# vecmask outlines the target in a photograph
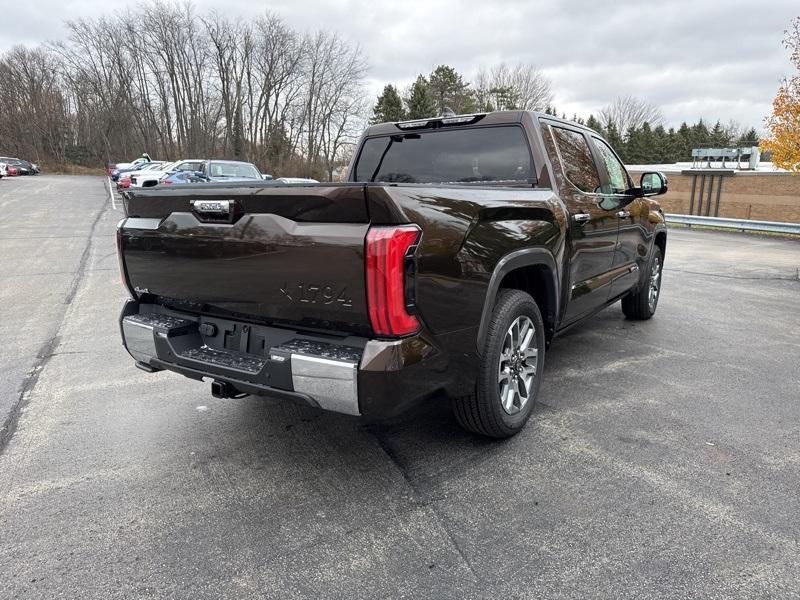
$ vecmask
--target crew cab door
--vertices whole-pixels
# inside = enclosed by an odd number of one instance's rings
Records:
[[[542,120],[542,131],[546,146],[550,152],[561,196],[570,214],[568,242],[569,276],[567,291],[567,305],[562,324],[566,325],[602,306],[609,297],[611,282],[611,273],[618,232],[618,218],[615,212],[602,207],[602,181],[587,135],[581,130],[560,122],[550,122]]]
[[[640,270],[645,267],[647,255],[647,234],[648,202],[643,198],[632,199],[626,192],[632,189],[633,185],[628,174],[621,161],[611,147],[603,140],[597,136],[591,136],[603,184],[602,188],[604,193],[602,204],[615,214],[619,227],[618,237],[612,261],[612,280],[610,297],[621,295],[639,282],[641,274]]]

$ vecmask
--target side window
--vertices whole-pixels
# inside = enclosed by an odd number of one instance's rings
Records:
[[[604,185],[604,192],[614,194],[622,194],[631,187],[629,178],[624,167],[613,152],[606,142],[599,138],[593,136],[593,140],[603,160],[609,176],[610,186]]]
[[[583,134],[551,124],[550,129],[553,135],[561,161],[565,177],[579,190],[586,193],[599,193],[601,185],[599,174],[588,144]]]

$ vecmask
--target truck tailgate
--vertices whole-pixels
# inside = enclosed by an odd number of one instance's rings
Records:
[[[361,334],[370,330],[365,287],[364,244],[369,224],[364,187],[359,184],[293,187],[261,185],[235,188],[214,185],[192,186],[168,191],[152,190],[125,193],[126,212],[129,216],[121,230],[121,245],[127,279],[137,294],[152,294],[168,304],[173,301],[198,312],[244,315],[268,322],[280,322]]]

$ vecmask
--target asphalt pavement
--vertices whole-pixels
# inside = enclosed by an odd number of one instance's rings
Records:
[[[511,441],[491,442],[460,431],[442,398],[390,423],[371,423],[269,399],[217,400],[207,385],[169,373],[147,374],[137,370],[120,344],[117,319],[125,294],[118,279],[113,232],[122,210],[111,203],[103,177],[41,176],[0,181],[0,534],[0,598],[676,598],[799,598],[800,586],[800,240],[678,229],[670,230],[662,295],[656,318],[647,322],[626,321],[617,305],[555,340],[548,354],[540,402],[527,428]]]

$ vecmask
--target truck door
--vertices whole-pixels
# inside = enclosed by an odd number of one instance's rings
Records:
[[[617,219],[619,226],[619,233],[612,263],[612,280],[610,297],[619,296],[637,284],[640,280],[641,270],[646,267],[648,242],[647,243],[649,204],[643,197],[633,200],[625,193],[633,187],[629,176],[622,163],[608,144],[596,135],[591,137],[603,181],[604,204],[610,207]]]
[[[605,210],[600,204],[603,198],[601,178],[586,135],[582,129],[570,127],[566,124],[543,121],[542,132],[551,155],[562,198],[570,213],[569,233],[568,238],[569,274],[568,303],[562,324],[568,324],[602,306],[609,297],[612,266],[618,231],[618,218],[615,211]]]

